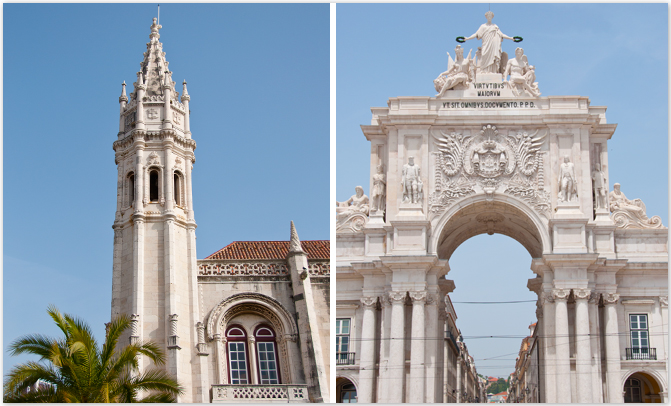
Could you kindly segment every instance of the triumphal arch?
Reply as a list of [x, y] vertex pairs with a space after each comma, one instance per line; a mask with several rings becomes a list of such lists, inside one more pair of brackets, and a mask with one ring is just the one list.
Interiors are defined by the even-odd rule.
[[[459, 43], [448, 61], [448, 69], [434, 80], [435, 97], [391, 97], [385, 108], [372, 108], [372, 124], [360, 126], [371, 144], [370, 199], [360, 186], [348, 201], [337, 203], [337, 318], [350, 320], [353, 358], [340, 364], [337, 375], [355, 385], [359, 402], [441, 402], [448, 399], [447, 373], [443, 360], [448, 337], [444, 337], [445, 297], [455, 286], [448, 278], [450, 256], [461, 243], [475, 235], [499, 233], [516, 239], [533, 257], [528, 288], [538, 294], [537, 311], [540, 352], [539, 390], [542, 402], [621, 402], [630, 394], [634, 376], [650, 381], [649, 400], [667, 401], [668, 282], [668, 231], [658, 216], [649, 216], [642, 200], [625, 198], [626, 186], [609, 177], [608, 144], [618, 125], [606, 122], [606, 106], [592, 106], [588, 97], [544, 95], [535, 77], [532, 55], [526, 56], [521, 46], [509, 57], [501, 48], [502, 41], [521, 42], [522, 38], [505, 36], [487, 13], [487, 20], [473, 36], [456, 38]], [[464, 56], [466, 43], [482, 45]]]

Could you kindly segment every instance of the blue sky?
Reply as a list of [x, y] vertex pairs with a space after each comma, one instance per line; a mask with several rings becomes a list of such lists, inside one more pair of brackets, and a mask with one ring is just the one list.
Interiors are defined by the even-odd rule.
[[[32, 333], [58, 334], [45, 309], [51, 303], [88, 321], [100, 339], [104, 336], [104, 323], [109, 321], [112, 281], [113, 220], [116, 207], [116, 169], [112, 144], [117, 138], [121, 84], [125, 79], [130, 93], [146, 47], [157, 4], [4, 4], [4, 44], [3, 178], [4, 190], [3, 348], [19, 336]], [[193, 187], [198, 259], [207, 256], [235, 240], [289, 240], [290, 220], [294, 220], [301, 239], [329, 239], [330, 200], [329, 195], [329, 5], [205, 4], [191, 5], [161, 4], [161, 39], [179, 93], [186, 78], [191, 99], [191, 128], [196, 144]], [[9, 356], [4, 352], [3, 372], [25, 358]]]
[[[628, 199], [640, 198], [646, 203], [648, 216], [659, 215], [668, 226], [668, 6], [664, 4], [513, 4], [491, 3], [494, 21], [506, 35], [524, 37], [521, 45], [535, 69], [542, 95], [580, 95], [589, 97], [593, 106], [607, 106], [606, 120], [619, 126], [609, 143], [609, 184], [619, 182]], [[361, 132], [360, 125], [371, 123], [370, 107], [385, 106], [389, 97], [406, 96], [435, 96], [432, 80], [447, 68], [447, 50], [454, 58], [455, 37], [472, 35], [485, 20], [488, 3], [474, 4], [337, 4], [337, 96], [336, 199], [342, 201], [353, 194], [355, 185], [362, 185], [368, 195], [370, 145]], [[453, 301], [489, 301], [536, 300], [536, 295], [526, 289], [527, 280], [535, 276], [529, 269], [531, 258], [521, 245], [508, 237], [481, 235], [468, 240], [457, 249], [450, 260], [451, 270], [448, 277], [455, 281], [456, 289], [451, 295]], [[536, 320], [534, 303], [487, 306], [455, 303], [458, 321], [471, 355], [475, 357], [479, 374], [505, 377], [514, 370], [514, 361], [528, 326]], [[521, 338], [504, 339], [469, 338], [470, 336], [515, 335]], [[472, 40], [463, 45], [466, 56], [472, 47], [475, 53], [480, 41]], [[518, 45], [504, 40], [502, 49], [512, 55]], [[485, 359], [506, 354], [496, 360]]]

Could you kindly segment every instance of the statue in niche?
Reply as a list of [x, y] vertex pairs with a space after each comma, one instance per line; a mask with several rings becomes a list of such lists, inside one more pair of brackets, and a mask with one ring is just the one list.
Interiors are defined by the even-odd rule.
[[471, 83], [475, 80], [475, 65], [474, 60], [471, 59], [471, 52], [469, 51], [468, 57], [464, 60], [463, 53], [464, 51], [459, 44], [455, 49], [456, 61], [453, 61], [448, 51], [448, 69], [439, 75], [434, 81], [434, 88], [439, 92], [436, 97], [442, 96], [447, 90], [454, 89], [467, 89]]
[[383, 172], [383, 165], [381, 164], [377, 166], [377, 173], [373, 177], [373, 188], [371, 193], [372, 199], [371, 212], [383, 212], [385, 209], [386, 189], [386, 185], [385, 176]]
[[403, 166], [402, 173], [403, 203], [420, 203], [423, 196], [422, 190], [423, 188], [423, 184], [420, 177], [420, 167], [414, 164], [414, 157], [410, 156], [408, 159], [408, 163]]
[[531, 95], [537, 98], [541, 94], [535, 81], [535, 67], [528, 64], [528, 59], [522, 48], [518, 47], [515, 51], [515, 58], [508, 61], [504, 72], [504, 79], [510, 74], [510, 79], [507, 83], [515, 95], [519, 96], [522, 89]]
[[600, 164], [595, 164], [595, 169], [592, 173], [593, 191], [594, 191], [595, 207], [597, 209], [605, 209], [608, 205], [607, 184], [606, 180], [605, 173], [601, 171], [601, 168]]
[[494, 13], [490, 11], [484, 14], [488, 22], [481, 25], [477, 32], [468, 37], [464, 38], [464, 41], [476, 38], [482, 40], [482, 46], [480, 52], [482, 56], [478, 58], [477, 65], [477, 74], [484, 73], [501, 73], [501, 67], [502, 53], [501, 44], [503, 39], [515, 40], [515, 39], [502, 33], [497, 25], [492, 23]]
[[621, 192], [619, 183], [615, 183], [613, 191], [609, 195], [609, 206], [614, 221], [618, 227], [627, 228], [663, 228], [660, 216], [647, 217], [645, 204], [639, 199], [630, 200]]
[[570, 162], [568, 154], [564, 158], [564, 162], [560, 165], [558, 182], [560, 195], [558, 200], [561, 202], [568, 202], [577, 200], [577, 182], [576, 180], [574, 164]]
[[369, 198], [364, 193], [362, 186], [355, 186], [355, 195], [351, 196], [346, 202], [336, 202], [336, 213], [338, 219], [344, 219], [351, 215], [361, 213], [368, 217], [369, 211]]

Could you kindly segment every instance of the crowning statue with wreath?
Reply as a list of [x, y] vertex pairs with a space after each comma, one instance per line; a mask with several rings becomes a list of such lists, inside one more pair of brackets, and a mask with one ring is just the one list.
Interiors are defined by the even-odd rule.
[[484, 14], [487, 19], [487, 23], [481, 25], [477, 32], [468, 37], [457, 37], [457, 42], [463, 42], [475, 38], [482, 40], [482, 46], [479, 52], [481, 55], [477, 62], [477, 74], [485, 73], [503, 73], [508, 59], [506, 52], [502, 52], [501, 44], [504, 38], [517, 42], [522, 42], [522, 37], [511, 37], [502, 33], [498, 26], [492, 23], [494, 13], [490, 11]]

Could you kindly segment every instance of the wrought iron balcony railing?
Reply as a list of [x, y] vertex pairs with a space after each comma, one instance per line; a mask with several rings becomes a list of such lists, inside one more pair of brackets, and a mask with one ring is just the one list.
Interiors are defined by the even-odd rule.
[[309, 403], [307, 387], [305, 384], [255, 385], [212, 385], [212, 403], [219, 403]]
[[353, 352], [339, 352], [337, 353], [336, 354], [336, 365], [354, 365], [355, 363], [355, 353]]
[[626, 348], [626, 360], [657, 360], [656, 352], [656, 348]]

